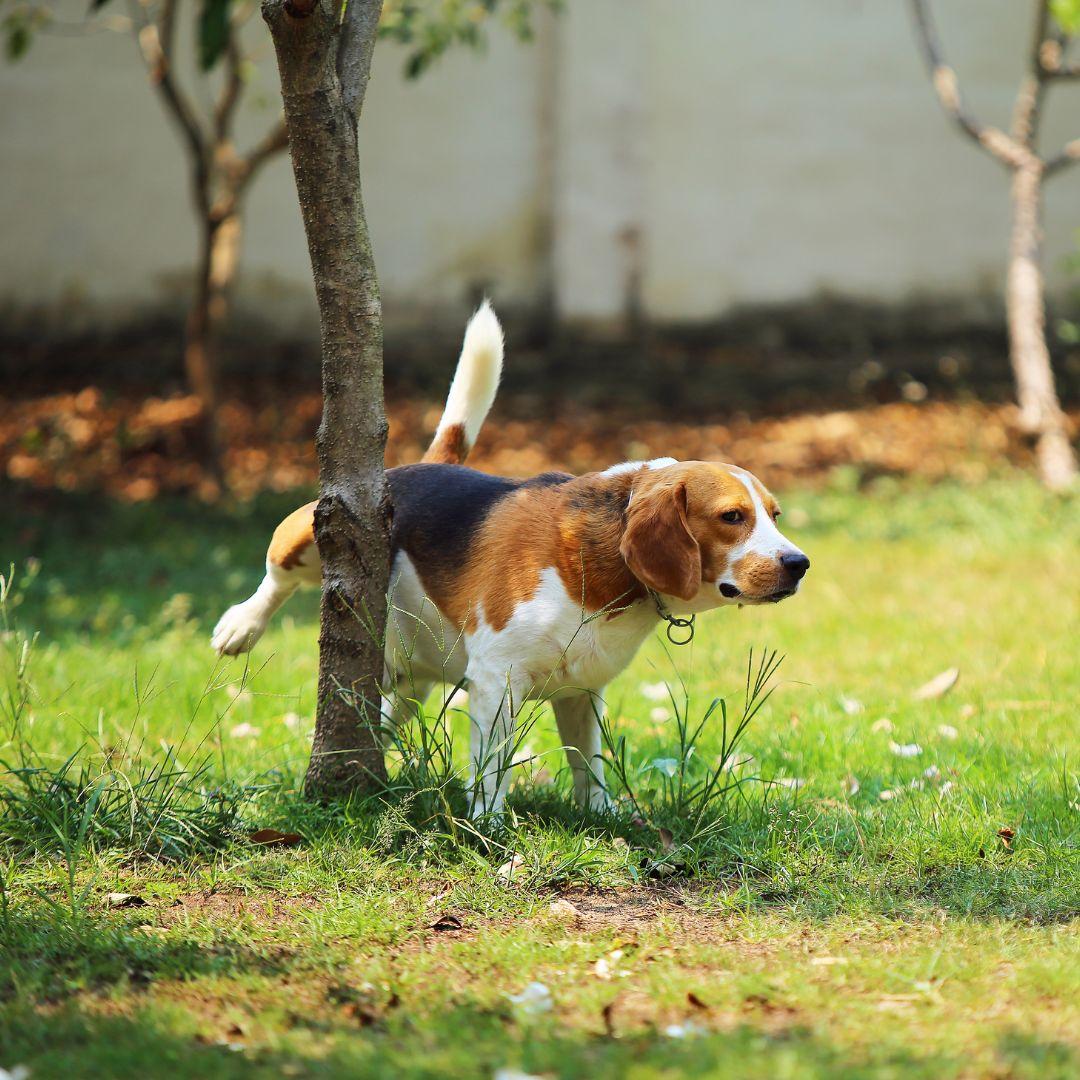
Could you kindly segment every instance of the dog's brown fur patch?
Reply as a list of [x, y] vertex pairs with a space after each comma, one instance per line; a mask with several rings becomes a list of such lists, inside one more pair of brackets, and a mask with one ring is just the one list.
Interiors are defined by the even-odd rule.
[[314, 529], [314, 514], [317, 503], [311, 502], [298, 509], [285, 518], [276, 528], [272, 537], [267, 554], [267, 560], [285, 571], [292, 569], [300, 563], [307, 549], [315, 542]]
[[448, 426], [439, 432], [421, 459], [422, 463], [463, 464], [471, 448], [467, 440], [464, 424], [458, 423]]

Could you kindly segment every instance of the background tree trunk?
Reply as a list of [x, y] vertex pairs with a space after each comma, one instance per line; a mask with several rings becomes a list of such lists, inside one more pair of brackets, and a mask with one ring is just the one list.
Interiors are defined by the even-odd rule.
[[1044, 284], [1041, 266], [1041, 214], [1043, 167], [1041, 162], [1034, 160], [1013, 170], [1012, 190], [1012, 229], [1006, 291], [1006, 303], [1011, 359], [1017, 389], [1021, 423], [1025, 431], [1035, 437], [1039, 472], [1044, 483], [1052, 490], [1064, 490], [1074, 482], [1077, 475], [1077, 461], [1070, 442], [1067, 419], [1059, 403], [1046, 337]]
[[305, 785], [308, 795], [323, 796], [373, 788], [386, 777], [378, 733], [389, 561], [388, 507], [383, 470], [387, 426], [384, 413], [381, 310], [372, 251], [360, 196], [357, 119], [367, 84], [381, 0], [350, 0], [339, 27], [338, 5], [327, 0], [264, 0], [263, 13], [273, 36], [280, 71], [289, 144], [313, 270], [321, 323], [324, 411], [317, 438], [321, 494], [315, 517], [316, 538], [323, 567], [318, 706], [312, 754]]
[[204, 221], [193, 299], [187, 318], [184, 347], [184, 369], [190, 388], [199, 399], [202, 407], [200, 438], [202, 443], [200, 450], [203, 460], [222, 489], [226, 487], [219, 417], [219, 336], [227, 314], [229, 295], [238, 263], [241, 228], [239, 213], [232, 213], [222, 221]]

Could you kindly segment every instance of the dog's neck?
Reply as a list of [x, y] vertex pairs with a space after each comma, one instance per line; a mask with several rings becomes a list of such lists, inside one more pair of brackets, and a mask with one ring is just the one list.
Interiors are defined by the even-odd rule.
[[620, 542], [625, 528], [626, 514], [636, 473], [589, 473], [568, 482], [565, 519], [560, 522], [562, 577], [572, 595], [580, 593], [584, 608], [591, 613], [604, 612], [606, 618], [616, 618], [633, 608], [650, 611], [654, 622], [659, 616], [646, 588], [630, 571], [620, 551]]

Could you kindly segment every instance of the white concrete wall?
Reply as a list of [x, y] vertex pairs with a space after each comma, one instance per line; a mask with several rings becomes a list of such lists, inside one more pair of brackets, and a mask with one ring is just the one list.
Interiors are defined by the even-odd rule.
[[[398, 320], [465, 305], [471, 289], [486, 285], [501, 304], [540, 305], [553, 293], [561, 315], [601, 322], [618, 319], [637, 298], [649, 316], [667, 320], [712, 318], [743, 302], [801, 300], [823, 292], [884, 301], [981, 294], [1001, 286], [1007, 231], [1006, 173], [945, 124], [915, 53], [904, 0], [567, 0], [566, 12], [529, 47], [496, 33], [486, 54], [450, 54], [417, 84], [401, 78], [402, 53], [381, 45], [363, 122], [364, 186], [388, 317]], [[42, 35], [25, 61], [0, 66], [0, 306], [62, 312], [64, 320], [117, 319], [182, 299], [195, 249], [181, 148], [145, 81], [131, 38], [105, 32], [88, 38]], [[251, 199], [241, 301], [287, 328], [309, 319], [313, 310], [306, 252], [288, 163], [282, 158], [257, 180]], [[943, 36], [976, 113], [1004, 125], [1027, 42], [1029, 5], [1012, 0], [939, 0]], [[1047, 203], [1048, 270], [1057, 287], [1066, 280], [1060, 265], [1080, 225], [1080, 167], [1052, 182]], [[1048, 146], [1080, 134], [1080, 87], [1054, 88], [1046, 132]], [[249, 30], [263, 52], [259, 85], [264, 104], [245, 113], [245, 131], [255, 132], [275, 115], [277, 87], [269, 43], [259, 23]], [[67, 17], [79, 18], [86, 4], [72, 0]]]

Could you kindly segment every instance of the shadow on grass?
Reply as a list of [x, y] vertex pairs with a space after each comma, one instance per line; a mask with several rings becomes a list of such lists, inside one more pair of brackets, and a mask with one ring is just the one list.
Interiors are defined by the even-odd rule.
[[[639, 1076], [786, 1076], [803, 1080], [886, 1076], [945, 1078], [969, 1074], [963, 1047], [950, 1054], [922, 1052], [885, 1039], [866, 1050], [850, 1051], [803, 1027], [764, 1031], [745, 1022], [718, 1032], [701, 1028], [680, 1039], [666, 1036], [662, 1028], [647, 1026], [613, 1036], [567, 1026], [550, 1016], [535, 1022], [517, 1022], [507, 1011], [463, 1005], [432, 1014], [419, 1002], [403, 1002], [392, 1013], [363, 1027], [339, 1012], [309, 1017], [296, 1012], [248, 1015], [238, 1006], [226, 1015], [179, 1004], [149, 1004], [126, 1016], [108, 1015], [108, 1003], [67, 1007], [50, 1013], [21, 1008], [8, 1009], [2, 1022], [7, 1065], [26, 1064], [35, 1076], [171, 1077], [175, 1080], [264, 1076], [394, 1078], [489, 1077], [503, 1067], [568, 1078]], [[995, 1062], [1009, 1077], [1060, 1080], [1076, 1075], [1080, 1060], [1068, 1046], [1011, 1033], [999, 1040]], [[284, 1022], [284, 1030], [265, 1037], [273, 1021]]]
[[178, 593], [190, 598], [190, 615], [204, 622], [216, 619], [226, 605], [249, 594], [261, 577], [266, 545], [274, 528], [283, 516], [311, 497], [309, 493], [263, 494], [248, 502], [207, 505], [192, 499], [169, 497], [131, 505], [99, 496], [32, 489], [0, 483], [0, 503], [12, 511], [0, 516], [0, 545], [5, 563], [13, 562], [19, 571], [29, 558], [41, 564], [47, 587], [30, 591], [20, 618], [51, 639], [88, 632], [105, 633], [121, 642], [131, 635], [122, 617], [133, 616], [138, 625], [154, 624], [162, 608]]

